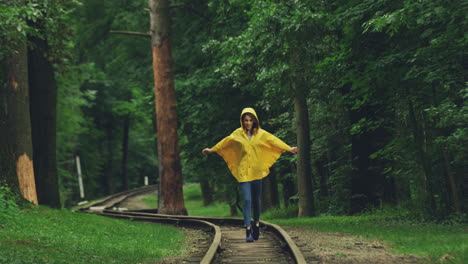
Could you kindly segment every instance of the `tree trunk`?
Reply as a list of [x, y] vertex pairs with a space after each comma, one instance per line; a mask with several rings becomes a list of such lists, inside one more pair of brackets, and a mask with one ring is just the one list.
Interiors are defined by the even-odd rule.
[[396, 176], [398, 177], [395, 177], [395, 195], [397, 203], [408, 201], [411, 199], [411, 196], [410, 179], [399, 176]]
[[[395, 198], [397, 203], [407, 202], [407, 201], [411, 200], [411, 186], [409, 177], [403, 177], [397, 174], [392, 177], [394, 177], [395, 191]], [[392, 137], [398, 140], [402, 140], [399, 138], [403, 138], [404, 129], [402, 120], [404, 120], [401, 114], [394, 113], [394, 120], [400, 120], [395, 122], [395, 126], [394, 131], [396, 132]], [[402, 165], [398, 160], [394, 160], [391, 166], [392, 166], [393, 170], [397, 171], [402, 169]], [[395, 113], [399, 109], [404, 109], [404, 105], [400, 103], [395, 106]]]
[[444, 144], [442, 144], [441, 149], [444, 159], [444, 163], [446, 172], [450, 185], [452, 193], [452, 197], [454, 205], [455, 210], [458, 214], [462, 212], [460, 199], [458, 193], [457, 182], [455, 176], [455, 174], [450, 164], [450, 161], [448, 153]]
[[19, 45], [12, 48], [18, 52], [12, 53], [1, 59], [0, 69], [0, 73], [2, 73], [0, 85], [0, 185], [4, 186], [8, 186], [15, 192], [20, 193], [28, 201], [38, 204], [34, 175], [32, 142], [31, 133], [31, 123], [29, 107], [29, 88], [27, 67], [27, 49], [26, 45]]
[[124, 122], [123, 131], [122, 152], [121, 171], [122, 169], [123, 190], [128, 190], [129, 188], [129, 179], [127, 166], [128, 160], [128, 148], [129, 134], [130, 120], [130, 116], [126, 115]]
[[[369, 160], [369, 155], [373, 152], [370, 148], [371, 137], [367, 132], [362, 134], [353, 135], [351, 140], [352, 144], [351, 148], [352, 156], [351, 188], [351, 192], [349, 214], [353, 215], [361, 212], [367, 208], [373, 206], [371, 190], [375, 188], [374, 180], [369, 170], [370, 161]], [[361, 118], [353, 118], [354, 123]]]
[[203, 205], [206, 206], [207, 206], [213, 203], [213, 191], [212, 187], [207, 179], [204, 178], [200, 180], [200, 183], [203, 201]]
[[281, 180], [281, 184], [283, 185], [283, 197], [284, 205], [285, 207], [289, 207], [290, 203], [290, 198], [296, 194], [295, 185], [292, 177], [286, 176]]
[[269, 175], [268, 177], [271, 183], [270, 186], [270, 195], [271, 203], [273, 208], [279, 208], [280, 206], [279, 198], [278, 185], [276, 174], [272, 173], [274, 174]]
[[[313, 194], [311, 162], [310, 151], [310, 137], [308, 111], [306, 97], [302, 92], [297, 91], [295, 99], [295, 109], [297, 128], [297, 138], [299, 151], [297, 161], [297, 180], [299, 199], [299, 207], [298, 216], [301, 217], [315, 216], [314, 194]], [[295, 89], [299, 91], [299, 88]]]
[[272, 208], [273, 207], [272, 203], [271, 194], [272, 184], [270, 178], [271, 174], [270, 172], [270, 175], [267, 177], [263, 179], [262, 184], [261, 204], [261, 211], [264, 212], [267, 210]]
[[172, 58], [169, 32], [170, 28], [169, 11], [169, 0], [149, 0], [150, 17], [152, 41], [153, 67], [154, 75], [157, 125], [158, 145], [159, 167], [159, 175], [160, 179], [159, 190], [160, 195], [158, 212], [164, 214], [182, 214], [186, 215], [187, 211], [184, 206], [183, 193], [183, 182], [178, 144], [176, 104], [174, 84], [174, 75], [172, 67]]
[[327, 166], [328, 161], [323, 159], [319, 160], [318, 159], [315, 163], [320, 180], [320, 189], [319, 193], [320, 197], [328, 197], [328, 191], [329, 187], [328, 182], [328, 175], [329, 177], [328, 170], [328, 164]]
[[105, 175], [105, 184], [107, 192], [107, 194], [113, 194], [115, 191], [115, 187], [113, 173], [113, 141], [113, 126], [112, 122], [107, 122], [106, 127], [106, 135], [107, 159], [105, 169], [104, 171]]
[[[41, 39], [37, 37], [30, 37], [29, 40], [33, 45], [28, 52], [29, 85], [30, 97], [30, 107], [32, 138], [34, 162], [34, 170], [38, 199], [39, 203], [55, 208], [61, 207], [60, 200], [56, 159], [56, 118], [57, 88], [52, 63], [48, 60], [49, 48], [47, 40]], [[38, 23], [33, 24], [39, 31], [44, 31], [43, 27]]]
[[237, 206], [234, 204], [229, 204], [230, 210], [230, 216], [237, 216], [238, 212], [237, 214]]
[[261, 208], [262, 212], [272, 208], [279, 208], [279, 201], [278, 188], [275, 173], [270, 173], [267, 177], [263, 179], [262, 196], [262, 206]]
[[422, 202], [426, 207], [427, 214], [432, 214], [435, 210], [435, 202], [432, 193], [431, 183], [428, 177], [431, 173], [430, 170], [424, 149], [424, 145], [423, 136], [421, 130], [417, 121], [414, 109], [413, 103], [410, 98], [407, 97], [408, 107], [409, 113], [409, 122], [412, 128], [413, 132], [413, 136], [415, 144], [417, 151], [418, 160], [421, 167], [421, 174], [420, 174], [422, 186], [421, 190], [423, 198]]

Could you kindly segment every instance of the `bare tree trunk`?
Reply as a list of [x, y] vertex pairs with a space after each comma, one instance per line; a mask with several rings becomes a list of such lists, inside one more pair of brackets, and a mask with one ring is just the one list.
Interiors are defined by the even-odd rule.
[[418, 160], [421, 167], [422, 194], [424, 198], [423, 202], [426, 206], [427, 213], [430, 214], [434, 212], [436, 207], [432, 191], [430, 179], [428, 178], [431, 173], [430, 167], [428, 163], [424, 149], [424, 145], [423, 136], [421, 130], [417, 121], [414, 109], [413, 103], [410, 98], [407, 98], [409, 110], [409, 120], [413, 131], [413, 135], [415, 143], [415, 146], [417, 149]]
[[279, 195], [278, 188], [278, 184], [276, 176], [274, 173], [268, 176], [268, 177], [271, 183], [270, 186], [270, 191], [272, 207], [277, 208], [281, 207], [280, 206]]
[[[395, 186], [395, 197], [397, 203], [405, 202], [411, 200], [411, 186], [409, 177], [404, 177], [397, 175], [394, 176]], [[393, 137], [399, 140], [404, 132], [403, 122], [399, 121], [395, 123], [395, 127], [394, 129], [396, 132]], [[401, 163], [398, 161], [394, 161], [392, 165], [393, 169], [397, 172], [401, 167]], [[395, 120], [404, 120], [400, 114], [395, 113], [394, 116]], [[397, 104], [394, 111], [396, 112], [396, 109], [404, 109], [404, 105], [400, 102], [401, 103]]]
[[289, 207], [290, 203], [290, 198], [296, 193], [295, 188], [296, 185], [295, 185], [293, 180], [292, 177], [286, 176], [288, 177], [283, 177], [282, 181], [281, 179], [281, 183], [283, 186], [283, 201], [286, 208]]
[[271, 194], [272, 184], [270, 178], [271, 174], [267, 177], [263, 179], [262, 184], [261, 205], [261, 211], [264, 212], [267, 210], [272, 208], [273, 207], [272, 204]]
[[200, 181], [201, 191], [202, 192], [203, 204], [205, 206], [209, 205], [213, 203], [213, 189], [208, 180], [204, 178], [203, 177]]
[[174, 84], [174, 75], [172, 67], [172, 57], [169, 33], [170, 29], [169, 10], [169, 0], [149, 0], [150, 17], [152, 41], [153, 67], [154, 74], [157, 126], [159, 166], [159, 174], [160, 178], [159, 191], [160, 195], [158, 212], [164, 214], [188, 214], [184, 206], [183, 193], [183, 182], [178, 144], [176, 104]]
[[[52, 63], [48, 60], [49, 48], [47, 41], [36, 37], [29, 38], [33, 45], [28, 52], [29, 83], [30, 97], [30, 108], [34, 163], [34, 171], [37, 188], [37, 192], [39, 203], [53, 207], [58, 209], [61, 205], [60, 200], [56, 159], [56, 118], [57, 88]], [[32, 23], [39, 31], [44, 31], [43, 27], [39, 21], [38, 23]]]
[[126, 115], [124, 122], [123, 132], [122, 149], [122, 156], [121, 167], [122, 173], [123, 187], [124, 191], [129, 189], [129, 180], [127, 164], [128, 158], [128, 148], [129, 134], [130, 120], [130, 116]]
[[230, 210], [230, 216], [236, 216], [238, 215], [237, 206], [234, 204], [229, 204]]
[[[315, 210], [312, 181], [312, 175], [310, 151], [310, 143], [308, 110], [307, 106], [306, 97], [302, 92], [296, 91], [295, 104], [295, 109], [297, 128], [297, 136], [299, 152], [297, 162], [297, 179], [299, 199], [299, 207], [298, 216], [302, 217], [315, 216]], [[297, 90], [300, 89], [296, 87]]]
[[320, 189], [319, 193], [320, 197], [328, 197], [328, 191], [329, 187], [328, 180], [329, 173], [328, 172], [328, 165], [326, 165], [329, 161], [323, 158], [319, 160], [318, 159], [315, 163], [315, 167], [317, 168], [318, 175], [320, 179]]
[[107, 122], [105, 126], [106, 128], [106, 133], [107, 141], [106, 139], [107, 155], [107, 159], [104, 172], [105, 174], [105, 183], [106, 189], [108, 194], [113, 194], [115, 191], [115, 187], [113, 173], [113, 158], [114, 160], [113, 153], [113, 125], [111, 122]]
[[262, 198], [262, 206], [261, 208], [262, 212], [272, 208], [279, 208], [279, 201], [278, 188], [275, 173], [270, 173], [267, 177], [263, 179]]
[[455, 175], [451, 166], [449, 156], [444, 144], [441, 146], [441, 150], [443, 154], [445, 167], [447, 176], [448, 177], [452, 193], [452, 197], [456, 213], [461, 213], [462, 209], [461, 208], [461, 204], [459, 196], [458, 191]]
[[0, 185], [11, 187], [13, 191], [20, 193], [28, 201], [38, 204], [34, 175], [30, 112], [29, 105], [29, 88], [27, 67], [27, 49], [26, 45], [19, 45], [13, 48], [16, 52], [12, 53], [1, 59], [0, 69], [0, 73], [2, 73], [0, 85]]

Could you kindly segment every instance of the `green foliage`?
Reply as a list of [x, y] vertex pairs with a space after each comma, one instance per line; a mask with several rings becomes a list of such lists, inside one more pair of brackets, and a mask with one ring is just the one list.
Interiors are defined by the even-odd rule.
[[147, 2], [139, 1], [129, 4], [125, 1], [118, 1], [111, 4], [104, 1], [87, 1], [71, 11], [69, 18], [69, 33], [72, 37], [67, 46], [69, 52], [65, 66], [61, 68], [57, 77], [59, 81], [58, 151], [62, 198], [67, 206], [79, 200], [76, 176], [75, 154], [80, 156], [86, 199], [93, 199], [123, 189], [122, 167], [124, 125], [127, 119], [130, 125], [128, 145], [127, 174], [129, 178], [129, 188], [143, 185], [143, 176], [149, 176], [151, 183], [155, 183], [157, 169], [154, 115], [154, 97], [152, 89], [153, 76], [151, 69], [151, 50], [148, 45], [148, 39], [123, 36], [109, 33], [113, 30], [147, 31], [147, 13], [145, 9]]
[[[69, 66], [64, 70], [56, 74], [58, 88], [57, 117], [57, 156], [58, 174], [61, 180], [61, 189], [62, 203], [69, 206], [72, 193], [78, 191], [78, 184], [76, 174], [76, 167], [75, 156], [80, 154], [77, 150], [80, 146], [79, 140], [83, 145], [83, 135], [88, 135], [93, 138], [93, 145], [97, 142], [101, 133], [93, 127], [92, 121], [84, 115], [84, 109], [95, 104], [96, 96], [96, 91], [90, 90], [84, 91], [80, 89], [84, 84], [90, 80], [98, 80], [103, 79], [103, 75], [96, 71], [95, 65], [91, 64], [84, 64], [77, 66]], [[79, 155], [85, 166], [84, 177], [86, 183], [90, 175], [96, 174], [101, 167], [103, 162], [102, 157], [96, 153], [90, 152], [92, 162], [87, 162], [87, 156]]]
[[20, 198], [18, 197], [16, 193], [12, 192], [9, 188], [4, 186], [0, 186], [0, 222], [4, 223], [5, 222], [9, 219], [13, 218], [19, 213], [20, 209], [18, 205], [19, 201]]
[[[216, 200], [231, 204], [235, 202], [237, 187], [221, 158], [214, 155], [207, 157], [199, 154], [204, 147], [210, 147], [239, 126], [239, 112], [246, 106], [256, 107], [263, 127], [293, 146], [296, 139], [292, 99], [298, 89], [304, 91], [309, 108], [312, 164], [317, 207], [322, 214], [350, 214], [356, 199], [361, 199], [362, 210], [389, 204], [411, 208], [422, 218], [445, 218], [457, 211], [462, 214], [467, 210], [462, 181], [466, 166], [467, 119], [465, 69], [467, 39], [465, 35], [467, 6], [460, 0], [448, 1], [286, 1], [199, 0], [182, 2], [171, 10], [173, 52], [181, 159], [184, 178], [188, 182], [208, 180]], [[157, 181], [157, 159], [155, 139], [153, 80], [149, 39], [113, 34], [110, 30], [148, 31], [147, 1], [27, 1], [22, 6], [17, 0], [0, 5], [0, 57], [14, 50], [16, 43], [26, 44], [26, 35], [47, 38], [53, 49], [49, 57], [55, 64], [58, 83], [57, 154], [63, 204], [70, 205], [78, 200], [74, 155], [80, 154], [87, 198], [98, 197], [123, 188], [122, 169], [124, 123], [130, 121], [128, 160], [130, 187], [141, 186], [143, 176], [149, 176], [152, 183]], [[294, 156], [284, 156], [272, 169], [280, 183], [295, 182]], [[28, 21], [43, 23], [44, 31], [33, 31]], [[455, 208], [454, 191], [460, 198], [461, 208]], [[455, 191], [447, 175], [453, 176]]]
[[22, 44], [26, 44], [27, 39], [27, 35], [36, 35], [39, 33], [27, 24], [27, 20], [35, 21], [44, 17], [41, 10], [37, 8], [38, 4], [34, 2], [28, 2], [25, 4], [18, 0], [14, 0], [12, 1], [8, 1], [8, 4], [2, 2], [0, 5], [0, 27], [0, 59], [3, 59], [5, 55], [15, 52], [15, 46]]
[[177, 255], [182, 249], [180, 242], [184, 240], [182, 234], [174, 228], [155, 224], [130, 222], [125, 220], [119, 220], [93, 215], [41, 207], [30, 209], [26, 209], [2, 222], [2, 228], [0, 228], [0, 263], [133, 263], [154, 262], [163, 257]]
[[[33, 36], [48, 40], [49, 46], [53, 48], [48, 55], [49, 60], [56, 62], [63, 62], [68, 53], [67, 45], [70, 43], [70, 32], [67, 24], [70, 14], [76, 7], [80, 5], [79, 1], [75, 0], [63, 2], [52, 0], [30, 0], [26, 1], [16, 0], [11, 0], [0, 4], [0, 34], [0, 59], [9, 53], [16, 52], [16, 46], [22, 44], [27, 44], [27, 38]], [[38, 23], [41, 29], [33, 25]]]
[[[217, 129], [228, 126], [224, 122], [227, 113], [235, 119], [231, 105], [218, 109], [216, 105], [227, 96], [239, 106], [247, 91], [265, 121], [262, 126], [289, 142], [295, 142], [291, 97], [298, 86], [307, 91], [310, 119], [316, 195], [320, 212], [330, 214], [346, 214], [352, 211], [350, 200], [360, 200], [363, 208], [396, 203], [418, 209], [421, 218], [436, 216], [442, 218], [453, 211], [452, 191], [445, 176], [447, 169], [440, 149], [445, 149], [449, 156], [451, 169], [458, 184], [466, 162], [466, 151], [461, 147], [466, 140], [462, 59], [465, 55], [466, 40], [463, 31], [465, 9], [460, 1], [405, 2], [383, 1], [337, 1], [333, 2], [305, 1], [282, 2], [274, 1], [209, 1], [207, 10], [200, 11], [219, 27], [213, 28], [203, 27], [204, 21], [199, 20], [188, 30], [179, 26], [188, 24], [176, 14], [178, 36], [175, 46], [176, 57], [190, 50], [190, 61], [194, 66], [183, 64], [183, 77], [177, 82], [181, 103], [184, 135], [183, 147], [184, 168], [189, 168], [187, 174], [210, 175], [203, 168], [209, 167], [214, 173], [208, 177], [212, 183], [220, 184], [216, 175], [223, 174], [215, 162], [201, 163], [197, 154], [215, 134], [220, 138], [232, 129]], [[289, 169], [281, 160], [277, 163], [280, 179], [290, 177]], [[186, 48], [194, 42], [203, 45], [203, 51]], [[206, 123], [217, 124], [215, 128], [207, 130]]]
[[463, 104], [459, 105], [452, 101], [447, 99], [437, 106], [433, 106], [427, 109], [428, 116], [433, 120], [437, 120], [436, 127], [445, 132], [434, 139], [436, 143], [447, 148], [447, 151], [453, 155], [453, 163], [457, 166], [462, 166], [468, 157], [468, 153], [463, 146], [468, 136], [468, 130], [467, 126], [468, 122], [468, 105], [465, 100], [467, 96], [467, 89], [465, 89], [460, 92], [465, 94], [461, 96], [463, 98]]
[[[410, 206], [423, 209], [418, 213], [431, 217], [442, 217], [454, 209], [451, 194], [460, 190], [447, 189], [448, 179], [440, 176], [451, 170], [459, 182], [464, 162], [459, 159], [465, 156], [454, 146], [448, 148], [448, 138], [453, 139], [452, 134], [460, 135], [459, 140], [464, 137], [461, 126], [445, 122], [444, 116], [457, 117], [463, 119], [464, 105], [461, 94], [464, 84], [461, 58], [465, 55], [466, 39], [462, 31], [466, 9], [460, 1], [447, 2], [443, 1], [398, 2], [390, 1], [367, 1], [355, 2], [344, 1], [335, 3], [337, 8], [331, 13], [327, 25], [333, 30], [340, 32], [330, 39], [338, 42], [319, 66], [322, 75], [333, 74], [338, 78], [339, 91], [351, 116], [351, 123], [343, 127], [349, 129], [352, 146], [350, 150], [354, 160], [369, 159], [369, 164], [364, 171], [351, 174], [356, 179], [367, 173], [374, 173], [373, 179], [381, 177], [381, 181], [374, 188], [388, 188], [388, 181], [392, 181], [398, 188], [398, 202], [404, 204], [408, 199], [414, 203]], [[371, 150], [369, 154], [360, 154], [360, 147], [356, 142], [361, 137], [366, 137]], [[449, 153], [450, 165], [444, 161], [441, 149]], [[378, 203], [387, 203], [381, 191]], [[320, 93], [317, 101], [324, 101], [329, 99]], [[371, 192], [362, 197], [370, 198]], [[443, 113], [440, 109], [452, 110]], [[427, 185], [422, 189], [425, 180]]]

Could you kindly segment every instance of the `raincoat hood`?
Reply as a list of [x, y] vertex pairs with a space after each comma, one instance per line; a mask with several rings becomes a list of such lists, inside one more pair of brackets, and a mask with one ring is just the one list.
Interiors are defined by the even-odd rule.
[[240, 121], [241, 127], [243, 127], [242, 120], [242, 116], [246, 113], [252, 113], [250, 114], [254, 115], [258, 122], [258, 128], [260, 128], [260, 121], [254, 109], [249, 107], [248, 108], [244, 108], [241, 113], [240, 117]]

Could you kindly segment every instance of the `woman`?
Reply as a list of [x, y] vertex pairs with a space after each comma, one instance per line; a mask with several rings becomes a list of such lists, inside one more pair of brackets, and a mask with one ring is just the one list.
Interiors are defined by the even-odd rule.
[[[262, 183], [262, 179], [269, 174], [269, 169], [280, 156], [283, 152], [288, 151], [294, 154], [298, 151], [298, 147], [291, 147], [273, 135], [260, 128], [259, 120], [254, 109], [250, 108], [245, 108], [242, 112], [240, 118], [241, 127], [237, 129], [210, 149], [206, 148], [201, 151], [206, 155], [215, 152], [223, 157], [233, 175], [239, 183], [242, 191], [244, 204], [243, 212], [244, 216], [244, 224], [246, 228], [246, 242], [252, 242], [259, 239], [259, 229]], [[251, 207], [253, 207], [254, 226], [251, 225]]]

